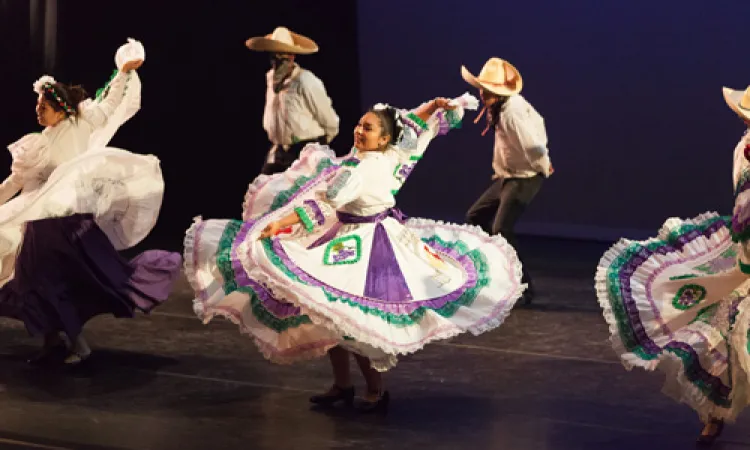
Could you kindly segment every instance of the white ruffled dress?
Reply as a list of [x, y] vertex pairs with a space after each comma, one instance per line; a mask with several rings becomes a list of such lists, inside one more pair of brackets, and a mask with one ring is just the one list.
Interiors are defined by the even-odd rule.
[[[68, 118], [55, 126], [45, 128], [42, 132], [27, 135], [8, 147], [12, 156], [11, 174], [0, 186], [0, 287], [12, 279], [16, 256], [21, 245], [25, 222], [75, 214], [93, 214], [96, 222], [118, 250], [132, 247], [143, 239], [155, 225], [162, 202], [164, 187], [159, 161], [154, 155], [141, 155], [106, 146], [119, 127], [139, 110], [141, 97], [141, 82], [135, 70], [127, 74], [118, 71], [96, 99], [88, 99], [79, 106], [81, 114], [78, 119]], [[130, 59], [144, 59], [143, 47], [139, 42], [131, 40], [118, 50], [116, 61], [119, 67]], [[20, 194], [8, 202], [20, 190]]]
[[[374, 368], [383, 371], [395, 366], [398, 355], [413, 353], [431, 342], [470, 332], [477, 335], [500, 325], [522, 293], [521, 266], [514, 249], [500, 236], [489, 236], [477, 227], [406, 217], [395, 208], [395, 196], [433, 138], [460, 124], [464, 107], [477, 101], [467, 95], [456, 100], [462, 106], [453, 111], [439, 111], [426, 122], [403, 110], [408, 129], [404, 139], [384, 152], [353, 153], [338, 159], [329, 148], [315, 144], [308, 145], [293, 166], [284, 173], [256, 178], [249, 188], [244, 205], [244, 220], [197, 220], [186, 234], [184, 257], [187, 275], [196, 293], [194, 311], [205, 323], [218, 315], [228, 319], [253, 338], [263, 354], [273, 362], [286, 363], [321, 356], [337, 344], [372, 359]], [[296, 211], [303, 221], [273, 238], [258, 240], [259, 234], [267, 225]]]
[[688, 220], [669, 218], [655, 237], [644, 241], [621, 240], [605, 253], [599, 264], [595, 279], [597, 295], [610, 329], [613, 347], [626, 368], [641, 367], [647, 370], [662, 369], [666, 374], [664, 393], [691, 406], [705, 423], [711, 418], [733, 421], [750, 402], [748, 383], [750, 371], [750, 350], [747, 345], [750, 322], [750, 242], [750, 140], [747, 133], [737, 145], [734, 156], [733, 178], [735, 190], [735, 206], [731, 218], [709, 212]]

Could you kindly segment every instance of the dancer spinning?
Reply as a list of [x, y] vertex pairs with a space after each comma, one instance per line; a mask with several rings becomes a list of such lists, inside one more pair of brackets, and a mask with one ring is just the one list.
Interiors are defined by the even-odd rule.
[[[0, 316], [22, 320], [30, 334], [44, 336], [44, 350], [32, 363], [60, 362], [77, 365], [92, 353], [81, 334], [84, 324], [94, 316], [108, 313], [118, 317], [131, 317], [136, 309], [147, 312], [166, 299], [181, 264], [180, 255], [156, 250], [143, 253], [128, 263], [116, 252], [139, 243], [154, 226], [160, 208], [164, 186], [158, 159], [104, 147], [120, 125], [133, 116], [140, 106], [140, 82], [135, 70], [143, 63], [145, 52], [141, 43], [131, 40], [116, 53], [117, 73], [95, 99], [84, 100], [87, 93], [80, 87], [59, 83], [49, 76], [42, 77], [33, 86], [38, 96], [36, 108], [38, 123], [46, 128], [40, 133], [27, 135], [9, 147], [13, 159], [10, 176], [0, 185], [0, 308]], [[21, 195], [8, 202], [20, 190]]]
[[282, 172], [290, 167], [306, 144], [311, 142], [330, 143], [339, 133], [339, 119], [326, 92], [323, 82], [310, 71], [301, 68], [295, 61], [295, 55], [313, 54], [319, 50], [317, 44], [309, 38], [292, 32], [284, 27], [277, 27], [271, 35], [250, 38], [245, 45], [251, 50], [270, 53], [272, 69], [267, 73], [267, 85], [266, 100], [263, 118], [263, 126], [267, 133], [272, 145], [261, 173], [267, 175]]
[[185, 250], [186, 272], [197, 296], [194, 304], [197, 315], [208, 323], [216, 314], [229, 319], [253, 337], [265, 357], [280, 364], [329, 354], [335, 382], [328, 392], [310, 398], [314, 404], [352, 403], [355, 393], [349, 372], [349, 355], [353, 352], [367, 384], [366, 394], [358, 406], [363, 411], [384, 410], [390, 400], [379, 373], [396, 365], [397, 356], [417, 351], [430, 342], [446, 339], [468, 331], [478, 335], [500, 325], [522, 292], [521, 265], [513, 248], [500, 236], [490, 237], [478, 228], [419, 219], [406, 219], [395, 207], [395, 196], [434, 136], [443, 134], [460, 122], [465, 107], [477, 107], [477, 100], [467, 94], [453, 101], [437, 98], [410, 112], [378, 104], [361, 117], [354, 131], [354, 148], [348, 159], [337, 159], [329, 148], [315, 144], [308, 145], [297, 162], [284, 173], [255, 180], [247, 193], [243, 222], [227, 220], [197, 221], [187, 234]]
[[[462, 77], [471, 85], [479, 89], [480, 96], [485, 106], [475, 122], [487, 111], [487, 125], [482, 134], [491, 131], [494, 135], [494, 150], [492, 164], [494, 182], [467, 211], [467, 223], [480, 226], [491, 235], [501, 234], [512, 246], [517, 247], [515, 226], [523, 213], [539, 192], [543, 183], [553, 172], [547, 146], [548, 142], [543, 118], [520, 93], [523, 83], [521, 75], [513, 65], [499, 58], [490, 58], [476, 77], [465, 67], [461, 68]], [[526, 303], [530, 303], [535, 292], [528, 271], [524, 270], [522, 281], [528, 285], [523, 297]]]
[[[705, 425], [698, 443], [710, 444], [720, 435], [725, 421], [733, 421], [750, 400], [748, 338], [750, 319], [750, 240], [750, 134], [746, 133], [735, 148], [733, 176], [735, 203], [733, 216], [724, 218], [714, 213], [707, 213], [690, 220], [668, 219], [656, 237], [645, 241], [620, 240], [603, 257], [596, 273], [596, 290], [612, 335], [612, 344], [627, 369], [637, 365], [651, 371], [658, 367], [667, 373], [664, 392], [694, 408]], [[726, 102], [750, 128], [750, 87], [744, 92], [723, 88]]]

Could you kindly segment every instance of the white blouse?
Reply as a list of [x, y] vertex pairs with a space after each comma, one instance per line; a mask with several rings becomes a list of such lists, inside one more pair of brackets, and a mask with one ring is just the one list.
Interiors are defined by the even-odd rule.
[[[396, 205], [395, 195], [403, 185], [410, 171], [424, 153], [432, 139], [438, 134], [441, 119], [437, 116], [444, 112], [438, 111], [425, 123], [426, 129], [422, 130], [414, 143], [408, 147], [391, 146], [385, 151], [355, 152], [355, 156], [360, 160], [359, 164], [353, 167], [344, 166], [338, 169], [329, 183], [326, 191], [318, 193], [316, 203], [325, 217], [331, 217], [338, 211], [360, 216], [368, 216], [378, 214]], [[464, 115], [464, 110], [460, 105], [453, 113], [460, 119]], [[309, 217], [314, 217], [314, 211], [305, 211]]]
[[123, 100], [129, 75], [119, 72], [110, 82], [107, 95], [99, 101], [86, 100], [79, 105], [80, 114], [79, 118], [68, 118], [51, 127], [47, 127], [40, 133], [28, 134], [8, 147], [13, 159], [11, 173], [0, 186], [0, 204], [5, 203], [21, 190], [25, 193], [38, 189], [58, 166], [80, 155], [89, 149], [89, 141], [94, 131], [107, 125], [108, 120]]

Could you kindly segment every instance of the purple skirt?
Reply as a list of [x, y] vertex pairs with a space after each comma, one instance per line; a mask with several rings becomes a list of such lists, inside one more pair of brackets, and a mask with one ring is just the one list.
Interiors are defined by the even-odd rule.
[[148, 312], [166, 300], [181, 268], [181, 256], [177, 253], [155, 250], [147, 251], [128, 261], [121, 256], [95, 222], [92, 214], [78, 214], [69, 216], [27, 222], [22, 245], [16, 260], [14, 278], [0, 289], [0, 316], [22, 320], [31, 335], [41, 335], [63, 331], [72, 341], [80, 334], [85, 323], [95, 316], [107, 313], [119, 318], [132, 317], [136, 309]]

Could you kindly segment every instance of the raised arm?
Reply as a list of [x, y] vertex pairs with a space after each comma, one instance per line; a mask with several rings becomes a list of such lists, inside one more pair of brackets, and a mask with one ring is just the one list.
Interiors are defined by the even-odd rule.
[[427, 102], [412, 110], [403, 112], [404, 116], [403, 121], [405, 125], [409, 130], [411, 137], [407, 139], [398, 147], [404, 152], [410, 155], [412, 159], [419, 159], [426, 149], [429, 143], [434, 137], [445, 134], [451, 129], [459, 128], [466, 109], [476, 109], [479, 100], [467, 93], [459, 97], [451, 100], [444, 98], [437, 98], [431, 101]]
[[121, 104], [125, 98], [125, 93], [128, 82], [130, 78], [143, 63], [143, 60], [133, 60], [124, 64], [94, 101], [88, 101], [81, 104], [81, 117], [88, 122], [95, 128], [99, 128], [106, 125], [107, 121]]

